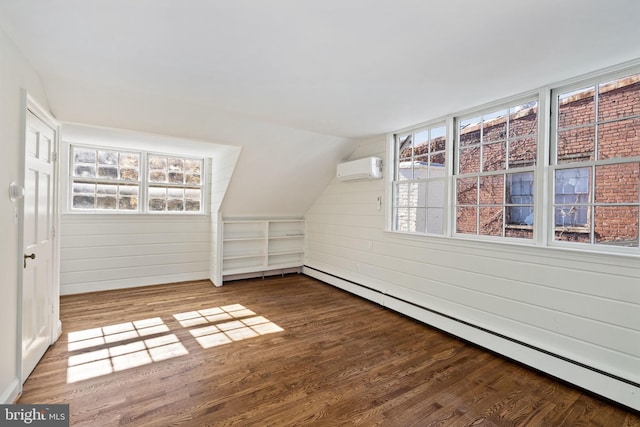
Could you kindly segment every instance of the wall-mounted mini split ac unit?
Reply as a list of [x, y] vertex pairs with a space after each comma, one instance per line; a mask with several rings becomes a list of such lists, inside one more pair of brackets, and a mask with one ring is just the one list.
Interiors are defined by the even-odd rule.
[[368, 157], [339, 164], [337, 165], [337, 179], [340, 181], [346, 181], [369, 180], [382, 178], [382, 159], [378, 157]]

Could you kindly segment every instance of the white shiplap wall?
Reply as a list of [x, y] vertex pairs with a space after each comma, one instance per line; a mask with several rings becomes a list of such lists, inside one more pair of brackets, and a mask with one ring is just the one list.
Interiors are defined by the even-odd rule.
[[[385, 195], [386, 187], [384, 180], [343, 183], [334, 180], [306, 214], [307, 232], [306, 273], [549, 373], [634, 408], [640, 409], [640, 314], [640, 262], [637, 257], [626, 257], [549, 248], [437, 237], [411, 236], [385, 232], [385, 205], [378, 211], [376, 199]], [[351, 158], [375, 155], [386, 160], [385, 138], [378, 138], [362, 144]]]
[[62, 217], [61, 241], [61, 294], [68, 294], [194, 280], [207, 279], [209, 275], [211, 225], [209, 216], [149, 215], [79, 215], [69, 214]]
[[[224, 198], [237, 163], [241, 147], [155, 134], [69, 123], [63, 125], [63, 142], [61, 148], [61, 181], [63, 214], [61, 231], [61, 293], [66, 294], [194, 280], [210, 279], [214, 281], [220, 275], [216, 268], [218, 255], [217, 232], [220, 206]], [[121, 214], [101, 215], [68, 213], [68, 173], [69, 145], [74, 143], [139, 150], [145, 150], [201, 157], [206, 158], [205, 198], [208, 208], [208, 215], [135, 215]]]

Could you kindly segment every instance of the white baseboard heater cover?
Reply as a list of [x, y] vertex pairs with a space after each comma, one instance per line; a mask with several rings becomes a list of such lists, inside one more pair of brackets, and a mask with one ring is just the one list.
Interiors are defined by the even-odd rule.
[[368, 157], [337, 164], [337, 180], [344, 182], [348, 181], [369, 180], [378, 179], [382, 178], [382, 159], [378, 157]]
[[563, 380], [635, 410], [640, 410], [640, 384], [616, 376], [533, 346], [467, 323], [446, 315], [392, 296], [321, 270], [305, 265], [302, 273], [336, 287], [340, 288], [400, 313], [497, 353]]

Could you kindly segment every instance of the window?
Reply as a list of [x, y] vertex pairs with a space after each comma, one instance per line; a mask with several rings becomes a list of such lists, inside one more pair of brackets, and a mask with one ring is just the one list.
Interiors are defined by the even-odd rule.
[[562, 227], [564, 231], [569, 231], [570, 228], [576, 232], [585, 231], [588, 233], [588, 210], [590, 179], [590, 172], [589, 168], [558, 169], [555, 174], [555, 223], [556, 227]]
[[70, 162], [71, 210], [80, 212], [177, 213], [203, 213], [203, 180], [204, 160], [200, 158], [191, 158], [180, 156], [130, 151], [83, 146], [70, 146]]
[[82, 210], [137, 211], [139, 205], [140, 183], [140, 153], [98, 149], [94, 148], [72, 146], [71, 151], [71, 193], [72, 191], [71, 202], [72, 209]]
[[555, 220], [554, 241], [569, 241], [597, 245], [608, 245], [638, 247], [639, 236], [640, 146], [640, 73], [611, 80], [598, 80], [588, 85], [552, 91], [555, 125], [553, 129], [552, 139], [555, 143], [552, 159], [553, 205]]
[[444, 233], [445, 190], [446, 178], [445, 158], [446, 130], [444, 123], [409, 133], [396, 136], [395, 141], [395, 149], [397, 161], [394, 176], [394, 216], [393, 227], [394, 231], [440, 234]]
[[507, 199], [512, 204], [506, 208], [508, 227], [517, 228], [516, 226], [533, 226], [533, 202], [534, 194], [533, 189], [534, 185], [533, 178], [533, 172], [525, 172], [521, 173], [508, 174], [507, 190], [508, 188]]
[[[498, 240], [515, 239], [533, 244], [561, 246], [594, 250], [640, 254], [640, 106], [640, 74], [637, 65], [633, 71], [623, 70], [558, 87], [540, 89], [537, 95], [473, 113], [448, 117], [436, 125], [421, 127], [395, 135], [393, 142], [394, 164], [391, 231]], [[549, 128], [548, 139], [537, 131]], [[537, 99], [551, 99], [541, 106]], [[450, 127], [454, 132], [450, 137], [445, 130]], [[451, 165], [445, 167], [445, 158]], [[539, 229], [544, 223], [547, 230]]]
[[495, 110], [485, 114], [462, 117], [456, 120], [456, 140], [457, 158], [455, 184], [455, 233], [462, 234], [533, 239], [534, 182], [537, 153], [538, 104], [536, 100], [527, 101]]
[[148, 212], [199, 212], [201, 208], [201, 182], [202, 160], [154, 154], [148, 156]]

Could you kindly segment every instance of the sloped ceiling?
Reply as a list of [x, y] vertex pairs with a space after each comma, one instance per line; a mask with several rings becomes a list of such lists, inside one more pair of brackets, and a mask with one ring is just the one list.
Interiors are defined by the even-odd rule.
[[[524, 1], [502, 0], [380, 0], [268, 0], [91, 0], [0, 0], [0, 7], [10, 25], [10, 33], [41, 75], [46, 85], [56, 85], [62, 80], [115, 89], [162, 95], [167, 98], [193, 103], [252, 118], [329, 135], [357, 137], [390, 131], [485, 101], [524, 91], [604, 66], [640, 57], [640, 3], [636, 0], [546, 0]], [[52, 109], [62, 117], [74, 116], [81, 105], [67, 102], [63, 95], [50, 98]]]
[[[640, 58], [640, 2], [636, 0], [429, 0], [232, 0], [0, 0], [0, 24], [42, 77], [52, 112], [61, 120], [207, 139], [244, 146], [238, 169], [230, 190], [240, 192], [227, 207], [234, 212], [244, 210], [252, 195], [265, 204], [270, 199], [254, 192], [252, 182], [269, 187], [272, 195], [280, 191], [305, 199], [288, 210], [303, 211], [315, 194], [293, 189], [304, 184], [302, 165], [314, 164], [314, 183], [331, 178], [335, 161], [353, 150], [353, 139], [381, 134], [618, 63]], [[269, 165], [276, 176], [265, 180], [250, 172]]]

